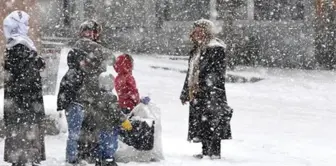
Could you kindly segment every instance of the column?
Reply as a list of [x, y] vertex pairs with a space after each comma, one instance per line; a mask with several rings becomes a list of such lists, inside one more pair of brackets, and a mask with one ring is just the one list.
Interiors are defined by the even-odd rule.
[[247, 0], [247, 8], [248, 16], [248, 20], [254, 20], [254, 0]]
[[217, 20], [218, 13], [216, 8], [217, 2], [216, 0], [210, 0], [210, 6], [209, 4], [210, 12], [210, 20], [215, 21], [213, 20]]

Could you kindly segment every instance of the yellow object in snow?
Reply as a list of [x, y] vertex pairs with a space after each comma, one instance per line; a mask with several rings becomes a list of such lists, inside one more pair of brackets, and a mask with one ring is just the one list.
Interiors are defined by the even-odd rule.
[[132, 130], [132, 124], [131, 123], [128, 119], [126, 120], [121, 124], [122, 128], [128, 131]]

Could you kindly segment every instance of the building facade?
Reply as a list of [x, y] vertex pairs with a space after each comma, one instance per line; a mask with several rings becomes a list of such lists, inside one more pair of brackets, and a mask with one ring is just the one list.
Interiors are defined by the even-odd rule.
[[76, 38], [78, 27], [83, 20], [90, 19], [95, 19], [102, 23], [104, 30], [102, 38], [104, 44], [115, 51], [145, 53], [156, 53], [174, 55], [186, 55], [190, 48], [189, 35], [193, 21], [202, 18], [212, 19], [216, 24], [219, 37], [227, 43], [230, 62], [234, 65], [258, 65], [274, 67], [313, 68], [318, 68], [327, 63], [331, 63], [325, 68], [332, 68], [336, 64], [333, 52], [335, 44], [332, 37], [334, 26], [333, 16], [336, 16], [333, 11], [333, 0], [229, 0], [37, 0], [40, 12], [41, 37], [47, 40], [54, 38]]

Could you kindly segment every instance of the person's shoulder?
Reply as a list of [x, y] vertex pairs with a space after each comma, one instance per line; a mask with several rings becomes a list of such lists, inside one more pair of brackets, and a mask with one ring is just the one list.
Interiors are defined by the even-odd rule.
[[11, 47], [6, 49], [9, 53], [10, 54], [24, 54], [28, 56], [29, 54], [29, 56], [33, 55], [37, 55], [37, 52], [35, 50], [31, 50], [30, 48], [23, 44], [17, 44]]
[[26, 46], [22, 44], [17, 44], [8, 49], [13, 50], [23, 50], [30, 51], [30, 49]]
[[89, 53], [84, 50], [80, 48], [75, 47], [73, 48], [68, 52], [68, 56], [74, 56], [76, 57], [80, 56], [84, 56], [88, 54]]
[[207, 48], [214, 49], [223, 49], [225, 50], [227, 46], [225, 45], [227, 44], [223, 43], [225, 42], [217, 38], [215, 38], [211, 40], [210, 41], [207, 45]]
[[102, 50], [103, 50], [104, 47], [100, 44], [96, 42], [91, 40], [92, 39], [85, 38], [81, 38], [77, 40], [75, 44], [75, 48], [85, 50], [89, 49], [93, 50], [91, 49], [97, 50], [95, 49]]
[[212, 54], [225, 54], [226, 46], [226, 44], [221, 40], [217, 38], [213, 39], [208, 43], [208, 44], [206, 48], [208, 51], [209, 52]]

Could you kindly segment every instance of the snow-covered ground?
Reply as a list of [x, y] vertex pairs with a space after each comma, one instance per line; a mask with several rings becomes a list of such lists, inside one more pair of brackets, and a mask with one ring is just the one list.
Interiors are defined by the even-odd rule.
[[[134, 73], [141, 95], [150, 95], [153, 102], [162, 109], [163, 139], [163, 145], [165, 160], [157, 163], [138, 163], [118, 164], [133, 166], [137, 165], [164, 166], [240, 166], [336, 166], [336, 134], [335, 130], [336, 122], [336, 73], [329, 71], [314, 71], [292, 70], [257, 68], [239, 68], [233, 73], [244, 76], [258, 76], [266, 79], [257, 83], [231, 84], [226, 85], [229, 105], [234, 108], [235, 112], [232, 120], [233, 140], [222, 141], [222, 159], [214, 162], [209, 159], [198, 160], [191, 158], [193, 154], [200, 152], [201, 148], [200, 144], [192, 144], [187, 142], [188, 107], [180, 104], [179, 97], [185, 76], [185, 74], [171, 70], [155, 69], [149, 66], [160, 66], [178, 69], [186, 69], [186, 61], [174, 61], [163, 58], [157, 58], [150, 56], [135, 56], [135, 69]], [[47, 161], [43, 162], [43, 166], [64, 166], [66, 134], [61, 134], [57, 136], [47, 136], [46, 140], [47, 156]], [[47, 111], [55, 114], [56, 98], [52, 96], [45, 96]], [[65, 72], [66, 59], [63, 52], [60, 76]], [[3, 158], [3, 141], [0, 141], [0, 158]], [[7, 166], [5, 162], [0, 161], [0, 165]]]

